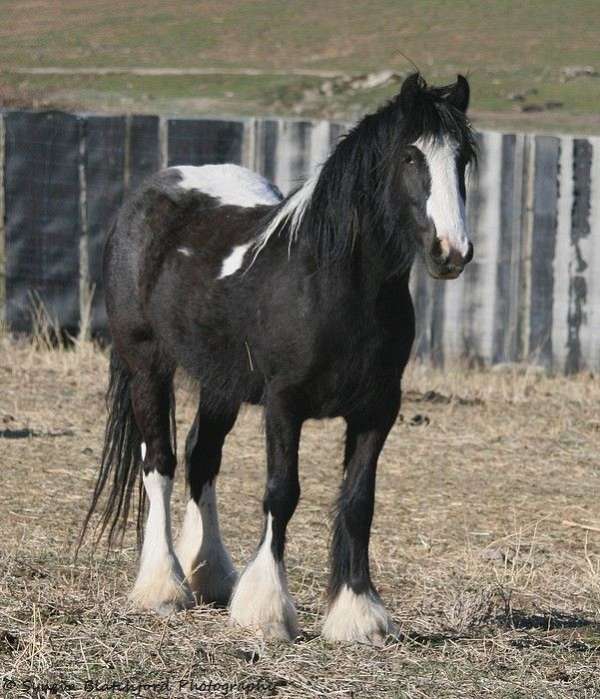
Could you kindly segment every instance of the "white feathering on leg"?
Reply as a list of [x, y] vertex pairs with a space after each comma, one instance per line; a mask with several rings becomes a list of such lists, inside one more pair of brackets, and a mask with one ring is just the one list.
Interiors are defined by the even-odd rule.
[[268, 514], [265, 538], [254, 558], [248, 565], [242, 574], [234, 590], [230, 605], [230, 615], [232, 623], [242, 626], [260, 630], [265, 638], [291, 641], [298, 636], [297, 614], [288, 590], [285, 570], [282, 561], [276, 561], [271, 550], [272, 538], [272, 515]]
[[[155, 471], [143, 475], [144, 486], [150, 503], [138, 575], [129, 599], [142, 609], [153, 609], [164, 615], [189, 606], [194, 603], [192, 596], [172, 547], [170, 515], [170, 500], [173, 483], [172, 479]], [[142, 443], [142, 458], [145, 457], [146, 445]]]
[[226, 605], [229, 601], [237, 575], [229, 555], [222, 541], [219, 524], [215, 488], [214, 483], [205, 483], [198, 505], [193, 499], [189, 500], [180, 537], [177, 546], [177, 554], [185, 576], [198, 602], [209, 603], [213, 602]]
[[345, 584], [339, 592], [329, 610], [321, 633], [328, 641], [337, 641], [354, 642], [375, 645], [382, 645], [387, 636], [396, 634], [397, 630], [383, 604], [374, 591], [358, 594]]

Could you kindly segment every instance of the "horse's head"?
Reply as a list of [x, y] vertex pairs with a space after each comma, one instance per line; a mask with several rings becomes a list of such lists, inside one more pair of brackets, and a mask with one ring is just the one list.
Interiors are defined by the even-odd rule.
[[473, 246], [469, 239], [465, 209], [466, 190], [465, 173], [467, 165], [475, 159], [476, 150], [472, 131], [466, 116], [469, 99], [469, 86], [465, 77], [459, 76], [455, 84], [439, 88], [429, 87], [417, 73], [404, 80], [397, 102], [402, 112], [402, 134], [395, 157], [395, 170], [393, 187], [399, 206], [403, 209], [398, 212], [405, 226], [410, 229], [423, 255], [429, 273], [437, 279], [452, 279], [458, 277], [473, 255]]

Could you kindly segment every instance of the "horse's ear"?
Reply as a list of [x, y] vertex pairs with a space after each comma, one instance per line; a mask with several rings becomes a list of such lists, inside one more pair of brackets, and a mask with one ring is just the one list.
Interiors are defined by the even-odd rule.
[[459, 74], [456, 82], [449, 93], [447, 97], [448, 102], [461, 111], [466, 112], [468, 108], [470, 95], [470, 88], [467, 79], [463, 76]]
[[400, 94], [400, 103], [404, 114], [410, 114], [413, 109], [418, 105], [424, 85], [424, 81], [419, 73], [411, 73], [404, 81], [401, 87]]

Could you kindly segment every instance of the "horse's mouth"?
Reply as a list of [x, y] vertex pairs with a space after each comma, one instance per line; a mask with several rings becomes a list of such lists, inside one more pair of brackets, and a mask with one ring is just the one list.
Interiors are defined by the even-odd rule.
[[450, 280], [458, 278], [462, 272], [465, 265], [451, 263], [447, 261], [440, 261], [426, 254], [424, 256], [428, 273], [432, 278], [440, 280]]
[[429, 273], [434, 279], [441, 280], [450, 280], [458, 278], [461, 274], [464, 268], [456, 267], [452, 269], [448, 269], [436, 270], [428, 269]]

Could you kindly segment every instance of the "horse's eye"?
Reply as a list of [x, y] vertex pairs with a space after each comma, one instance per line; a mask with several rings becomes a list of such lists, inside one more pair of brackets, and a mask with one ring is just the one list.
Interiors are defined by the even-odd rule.
[[405, 164], [412, 164], [415, 162], [412, 154], [407, 154], [404, 156], [404, 160]]

